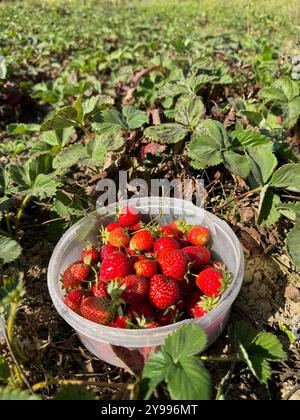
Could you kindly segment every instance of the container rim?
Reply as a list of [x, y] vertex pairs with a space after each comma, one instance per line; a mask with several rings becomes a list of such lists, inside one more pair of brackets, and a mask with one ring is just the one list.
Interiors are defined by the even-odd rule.
[[[75, 331], [82, 335], [97, 341], [110, 344], [133, 347], [144, 347], [145, 343], [135, 343], [135, 340], [143, 340], [151, 343], [151, 345], [161, 345], [166, 335], [172, 332], [176, 329], [186, 324], [196, 324], [203, 328], [207, 327], [213, 323], [217, 318], [230, 309], [240, 290], [243, 281], [244, 269], [244, 257], [241, 245], [238, 239], [233, 231], [227, 223], [211, 213], [202, 208], [198, 208], [190, 202], [174, 198], [168, 198], [168, 204], [173, 205], [174, 209], [178, 205], [183, 206], [193, 212], [203, 212], [206, 224], [213, 225], [217, 223], [219, 228], [221, 228], [236, 250], [239, 264], [230, 286], [223, 296], [221, 301], [218, 306], [202, 318], [185, 320], [172, 324], [151, 329], [139, 329], [135, 330], [114, 328], [95, 323], [84, 318], [69, 309], [65, 304], [58, 292], [58, 279], [55, 279], [51, 276], [55, 269], [56, 262], [65, 244], [66, 240], [70, 241], [70, 235], [76, 232], [87, 220], [96, 214], [103, 215], [109, 214], [110, 210], [115, 208], [115, 204], [101, 208], [85, 217], [72, 226], [62, 237], [55, 248], [49, 263], [47, 276], [48, 280], [48, 288], [53, 303], [56, 309], [65, 321], [75, 329]], [[143, 206], [154, 202], [153, 207], [157, 207], [157, 203], [161, 203], [160, 197], [147, 197], [144, 199], [137, 199]], [[134, 200], [123, 200], [118, 205], [134, 204]]]

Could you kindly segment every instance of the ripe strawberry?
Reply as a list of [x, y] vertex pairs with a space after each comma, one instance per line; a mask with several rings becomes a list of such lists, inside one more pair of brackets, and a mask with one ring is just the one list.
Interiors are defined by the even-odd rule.
[[281, 115], [277, 117], [277, 124], [282, 125], [283, 121], [283, 117]]
[[105, 259], [102, 263], [100, 270], [100, 277], [101, 281], [107, 282], [107, 281], [125, 277], [133, 273], [133, 268], [131, 260], [127, 256], [120, 252], [115, 252]]
[[190, 229], [188, 236], [188, 241], [189, 239], [190, 243], [196, 246], [202, 246], [208, 243], [210, 238], [210, 233], [208, 229], [206, 227], [202, 226], [195, 226]]
[[179, 238], [175, 239], [179, 242], [180, 245], [181, 250], [182, 249], [191, 245], [187, 238], [183, 237], [184, 238]]
[[124, 288], [124, 290], [121, 295], [121, 298], [128, 304], [133, 304], [141, 301], [147, 296], [149, 289], [149, 282], [147, 278], [142, 276], [136, 275], [130, 275], [119, 281], [119, 287]]
[[208, 264], [211, 258], [211, 251], [207, 248], [201, 246], [195, 247], [197, 246], [189, 246], [184, 248], [183, 247], [182, 251], [187, 258], [189, 263], [191, 263], [191, 264], [190, 268], [192, 272], [199, 273], [199, 272], [203, 266]]
[[117, 248], [110, 244], [107, 244], [103, 246], [101, 250], [101, 260], [103, 261], [112, 254], [119, 250]]
[[167, 237], [169, 236], [165, 237], [162, 237], [158, 239], [155, 243], [154, 248], [154, 252], [157, 253], [165, 251], [177, 250], [180, 249], [180, 245], [179, 245], [178, 241], [171, 237]]
[[85, 295], [84, 291], [83, 291], [79, 289], [75, 289], [67, 294], [64, 299], [64, 303], [73, 311], [80, 315], [80, 307]]
[[194, 313], [195, 305], [201, 300], [202, 294], [199, 290], [192, 291], [194, 292], [189, 293], [186, 299], [186, 306], [185, 306], [187, 314], [191, 317], [194, 317], [195, 314]]
[[117, 228], [122, 227], [120, 224], [121, 223], [114, 222], [110, 223], [110, 224], [106, 226], [106, 230], [109, 232], [110, 232]]
[[134, 208], [130, 206], [127, 206], [123, 208], [118, 216], [119, 222], [123, 227], [130, 227], [135, 225], [139, 223], [141, 219], [141, 214]]
[[106, 241], [107, 239], [108, 243], [117, 248], [121, 248], [126, 247], [129, 243], [130, 239], [128, 234], [123, 227], [119, 227], [109, 232], [107, 232], [107, 237], [104, 232], [104, 237], [106, 236]]
[[212, 297], [217, 297], [221, 295], [228, 287], [231, 281], [231, 275], [227, 272], [223, 274], [219, 271], [213, 268], [206, 268], [197, 276], [196, 280], [196, 284], [199, 289], [207, 296]]
[[176, 220], [170, 224], [170, 227], [178, 232], [178, 236], [181, 237], [185, 235], [188, 231], [188, 227], [186, 222], [183, 218], [179, 218], [181, 219]]
[[130, 227], [130, 231], [135, 232], [136, 232], [143, 229], [142, 223], [138, 223]]
[[98, 284], [94, 284], [91, 289], [91, 292], [93, 296], [100, 298], [104, 297], [108, 297], [109, 296], [107, 290], [107, 284], [104, 283], [99, 281]]
[[100, 324], [107, 325], [111, 322], [115, 315], [115, 311], [113, 308], [111, 299], [106, 297], [102, 298], [98, 298], [93, 296], [94, 297], [89, 297], [83, 300], [80, 310], [83, 317], [93, 322]]
[[130, 328], [130, 321], [127, 317], [123, 316], [119, 316], [110, 324], [108, 325], [113, 328], [118, 328], [125, 329]]
[[63, 273], [62, 278], [63, 287], [67, 290], [70, 290], [75, 289], [79, 286], [81, 285], [82, 281], [75, 278], [71, 271], [71, 267], [70, 267]]
[[195, 278], [191, 276], [187, 276], [189, 277], [180, 282], [179, 285], [181, 292], [186, 293], [188, 293], [192, 291], [196, 288], [195, 279]]
[[150, 232], [146, 230], [141, 230], [143, 231], [138, 232], [131, 238], [129, 246], [131, 250], [142, 252], [145, 251], [149, 251], [153, 249], [154, 243], [154, 239]]
[[152, 307], [147, 301], [142, 301], [144, 302], [137, 302], [128, 307], [127, 314], [128, 318], [131, 320], [144, 317], [147, 320], [151, 320], [154, 316], [153, 308]]
[[175, 229], [170, 226], [167, 226], [165, 225], [160, 227], [161, 233], [166, 236], [177, 238], [179, 237], [179, 231], [176, 229]]
[[93, 246], [90, 244], [89, 243], [84, 251], [83, 250], [82, 257], [82, 262], [87, 265], [94, 265], [100, 261], [100, 255], [98, 250], [97, 247]]
[[178, 281], [183, 281], [186, 274], [188, 270], [188, 264], [184, 255], [181, 250], [174, 250], [170, 251], [159, 252], [158, 260], [161, 271], [164, 276], [170, 277]]
[[219, 301], [219, 298], [203, 297], [202, 297], [199, 302], [195, 305], [194, 312], [194, 317], [196, 318], [200, 318], [204, 316], [209, 312], [214, 309], [217, 305]]
[[148, 278], [150, 278], [156, 274], [157, 274], [158, 270], [157, 262], [155, 260], [145, 259], [141, 259], [134, 264], [134, 271], [135, 269], [137, 275], [144, 276]]
[[156, 316], [156, 320], [159, 324], [163, 326], [172, 324], [179, 321], [179, 320], [181, 316], [185, 305], [183, 300], [182, 299], [173, 307], [171, 307], [164, 311], [159, 312]]
[[152, 276], [150, 283], [150, 289], [149, 298], [152, 305], [156, 308], [163, 310], [168, 308], [179, 300], [180, 296], [180, 290], [178, 285], [176, 281], [163, 275], [159, 275]]
[[157, 328], [161, 326], [159, 323], [153, 321], [153, 322], [146, 323], [143, 328], [146, 329], [150, 329]]
[[73, 264], [70, 269], [71, 274], [73, 275], [76, 280], [81, 283], [82, 282], [88, 279], [88, 278], [90, 274], [91, 270], [90, 266], [85, 264], [80, 261]]

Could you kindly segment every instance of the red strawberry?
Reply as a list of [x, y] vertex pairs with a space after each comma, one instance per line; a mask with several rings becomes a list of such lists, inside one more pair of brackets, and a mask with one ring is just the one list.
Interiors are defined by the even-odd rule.
[[119, 250], [117, 248], [110, 244], [107, 244], [103, 246], [101, 250], [101, 260], [103, 261], [112, 254]]
[[98, 282], [98, 284], [93, 285], [91, 289], [91, 291], [92, 295], [99, 298], [104, 297], [108, 297], [107, 286], [106, 284], [102, 282]]
[[163, 275], [156, 275], [151, 278], [150, 285], [150, 290], [149, 297], [150, 301], [154, 307], [163, 310], [168, 308], [179, 300], [180, 296], [180, 290], [178, 285], [176, 281]]
[[119, 227], [107, 233], [107, 240], [111, 245], [115, 247], [120, 248], [126, 247], [129, 243], [130, 239], [128, 234], [123, 227]]
[[181, 292], [186, 293], [188, 293], [192, 291], [196, 288], [195, 280], [194, 277], [190, 276], [188, 276], [188, 278], [180, 282], [179, 285]]
[[193, 272], [199, 273], [199, 272], [203, 266], [208, 264], [211, 258], [211, 251], [208, 249], [204, 247], [200, 246], [196, 247], [197, 246], [190, 246], [183, 248], [182, 251], [187, 258], [189, 263], [191, 263], [191, 267], [190, 267]]
[[88, 265], [94, 265], [100, 261], [100, 255], [98, 251], [97, 247], [93, 246], [90, 244], [89, 243], [84, 251], [83, 250], [82, 257], [82, 262]]
[[189, 239], [190, 243], [196, 246], [200, 246], [204, 245], [208, 243], [210, 238], [210, 233], [208, 229], [206, 227], [202, 226], [195, 226], [190, 229], [188, 236], [188, 241]]
[[199, 289], [207, 296], [212, 297], [217, 297], [221, 295], [228, 287], [230, 283], [231, 279], [231, 275], [227, 272], [223, 274], [219, 271], [213, 268], [206, 268], [197, 276], [196, 280], [196, 284]]
[[166, 236], [177, 238], [178, 238], [179, 234], [179, 232], [178, 230], [173, 228], [170, 226], [161, 226], [160, 229], [162, 234]]
[[100, 270], [100, 279], [105, 282], [119, 278], [123, 278], [133, 273], [133, 268], [131, 260], [127, 256], [120, 252], [115, 252], [105, 259], [102, 263]]
[[183, 237], [184, 238], [179, 238], [175, 239], [179, 242], [181, 249], [182, 249], [191, 245], [187, 238]]
[[209, 312], [214, 309], [217, 305], [219, 301], [219, 298], [203, 297], [202, 297], [199, 302], [195, 305], [194, 312], [195, 319], [196, 318], [200, 318], [204, 316]]
[[150, 278], [154, 275], [157, 274], [158, 270], [157, 262], [155, 260], [145, 259], [141, 259], [134, 264], [134, 271], [135, 269], [137, 275], [144, 276]]
[[277, 119], [277, 124], [282, 125], [283, 121], [283, 117], [282, 116], [278, 116]]
[[174, 309], [173, 307], [167, 309], [166, 311], [160, 312], [156, 315], [156, 320], [159, 324], [163, 326], [172, 324], [173, 323], [178, 322], [183, 311], [185, 305], [183, 300], [181, 300], [175, 305]]
[[111, 322], [115, 315], [115, 311], [113, 308], [111, 299], [106, 297], [102, 298], [98, 298], [93, 296], [94, 297], [89, 297], [83, 300], [80, 310], [83, 317], [93, 322], [100, 324], [107, 325]]
[[149, 251], [153, 249], [154, 243], [154, 239], [150, 232], [146, 230], [141, 230], [143, 231], [138, 232], [131, 238], [129, 247], [132, 250], [141, 252], [145, 251]]
[[130, 206], [127, 206], [123, 208], [118, 217], [119, 221], [120, 224], [125, 227], [130, 227], [135, 225], [139, 223], [141, 219], [141, 215], [137, 210]]
[[173, 238], [169, 237], [161, 237], [155, 242], [154, 247], [154, 252], [157, 253], [165, 251], [176, 250], [180, 249], [180, 245], [179, 245], [178, 241]]
[[143, 226], [142, 228], [142, 223], [138, 223], [130, 227], [130, 231], [135, 232], [141, 230], [142, 230]]
[[183, 281], [186, 274], [188, 270], [188, 264], [184, 255], [182, 251], [178, 250], [168, 251], [160, 252], [158, 258], [159, 265], [163, 275], [174, 279], [178, 281]]
[[81, 285], [82, 281], [75, 278], [71, 271], [71, 267], [70, 267], [63, 273], [62, 278], [63, 287], [67, 290], [71, 290], [76, 288]]
[[134, 275], [130, 275], [122, 279], [121, 279], [119, 283], [119, 287], [125, 287], [124, 291], [122, 292], [121, 297], [127, 304], [133, 304], [141, 301], [147, 296], [149, 289], [149, 282], [147, 278], [142, 276]]
[[195, 314], [194, 313], [195, 305], [201, 300], [202, 294], [199, 290], [195, 290], [189, 294], [188, 295], [186, 299], [186, 310], [187, 314], [191, 317], [194, 317]]
[[109, 232], [110, 232], [117, 228], [122, 227], [120, 224], [121, 223], [114, 222], [110, 223], [110, 224], [106, 226], [106, 230]]
[[113, 328], [117, 328], [126, 329], [130, 327], [130, 321], [127, 317], [123, 316], [119, 316], [110, 324], [108, 325]]
[[151, 306], [147, 301], [142, 301], [144, 302], [137, 302], [133, 304], [128, 308], [127, 313], [127, 315], [131, 321], [137, 318], [141, 318], [143, 317], [147, 320], [153, 319], [154, 315], [154, 314], [153, 310]]
[[73, 311], [80, 315], [80, 307], [85, 295], [84, 291], [83, 291], [79, 289], [75, 289], [67, 294], [64, 299], [64, 303]]
[[181, 219], [176, 220], [170, 224], [170, 227], [178, 232], [178, 236], [181, 237], [187, 233], [188, 229], [188, 227], [185, 220], [183, 218], [179, 218]]
[[71, 273], [78, 282], [80, 282], [80, 283], [88, 279], [88, 278], [90, 274], [91, 270], [90, 266], [85, 264], [80, 261], [75, 263], [70, 267], [70, 271]]
[[161, 325], [156, 322], [148, 322], [150, 323], [146, 323], [143, 328], [146, 329], [151, 329], [160, 327]]

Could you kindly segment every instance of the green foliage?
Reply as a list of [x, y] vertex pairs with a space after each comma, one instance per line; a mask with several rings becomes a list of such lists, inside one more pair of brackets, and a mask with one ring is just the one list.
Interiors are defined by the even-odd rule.
[[97, 399], [95, 394], [91, 391], [87, 390], [84, 386], [78, 385], [62, 385], [55, 396], [55, 400], [80, 401], [87, 400], [91, 401]]
[[22, 251], [22, 249], [20, 245], [14, 240], [8, 237], [1, 235], [0, 236], [0, 263], [7, 263], [11, 262], [15, 260], [21, 255]]
[[15, 389], [8, 387], [4, 387], [6, 388], [0, 388], [0, 400], [3, 401], [8, 401], [15, 400], [13, 401], [27, 400], [31, 400], [29, 401], [36, 400], [41, 400], [41, 399], [38, 395], [34, 394], [34, 395], [30, 394], [29, 391], [25, 390]]

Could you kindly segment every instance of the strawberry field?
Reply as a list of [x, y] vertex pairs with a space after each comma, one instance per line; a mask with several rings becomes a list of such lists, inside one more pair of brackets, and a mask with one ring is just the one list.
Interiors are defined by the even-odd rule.
[[[0, 378], [0, 400], [14, 399], [183, 400], [300, 400], [300, 48], [300, 8], [298, 0], [122, 1], [39, 1], [27, 0], [22, 2], [4, 1], [0, 3]], [[61, 236], [77, 222], [96, 210], [98, 181], [113, 180], [119, 188], [120, 171], [125, 171], [130, 195], [138, 192], [132, 180], [143, 179], [149, 187], [152, 179], [189, 180], [189, 197], [196, 203], [197, 181], [203, 180], [203, 197], [205, 209], [229, 225], [239, 240], [245, 257], [244, 281], [224, 331], [213, 345], [205, 349], [209, 334], [194, 323], [184, 323], [166, 338], [158, 351], [141, 360], [139, 354], [114, 345], [112, 350], [127, 368], [123, 369], [104, 362], [89, 352], [54, 307], [47, 285], [47, 274], [50, 258]], [[98, 315], [96, 323], [127, 330], [155, 329], [193, 317], [204, 317], [220, 303], [232, 276], [221, 260], [215, 262], [208, 245], [211, 232], [181, 221], [162, 227], [155, 220], [144, 222], [120, 209], [111, 232], [101, 227], [101, 252], [126, 248], [127, 255], [118, 251], [116, 277], [124, 277], [118, 296], [112, 284], [102, 293], [121, 305], [133, 305], [139, 296], [148, 297], [151, 304], [149, 318], [143, 310], [139, 319]], [[90, 279], [92, 274], [103, 281], [112, 280], [97, 243], [93, 243], [72, 272], [64, 275], [62, 282], [67, 292], [73, 292], [74, 278]], [[81, 309], [69, 300], [67, 306], [91, 321], [96, 319], [87, 303], [92, 289], [80, 286], [75, 295], [76, 300], [88, 297]], [[177, 282], [186, 281], [186, 274], [196, 276], [196, 300]], [[202, 284], [209, 273], [214, 269], [214, 281], [223, 283], [217, 291]], [[160, 255], [160, 241], [170, 247], [173, 256]], [[128, 291], [137, 276], [145, 278], [131, 295]], [[201, 298], [206, 302], [195, 313], [194, 306]], [[125, 265], [135, 257], [134, 272]], [[187, 310], [186, 301], [193, 302], [192, 311]], [[196, 260], [203, 271], [195, 270]]]

